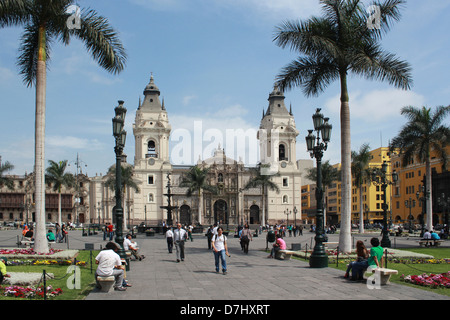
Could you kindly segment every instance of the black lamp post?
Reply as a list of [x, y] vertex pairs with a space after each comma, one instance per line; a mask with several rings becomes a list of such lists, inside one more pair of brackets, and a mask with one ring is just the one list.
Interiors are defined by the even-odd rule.
[[[326, 253], [324, 243], [326, 240], [323, 227], [324, 223], [323, 208], [322, 170], [321, 165], [323, 154], [327, 149], [327, 145], [330, 141], [332, 125], [328, 123], [329, 118], [324, 118], [320, 108], [318, 108], [313, 116], [313, 118], [314, 130], [309, 130], [308, 129], [309, 134], [306, 137], [307, 150], [310, 152], [311, 158], [316, 158], [317, 171], [316, 192], [317, 209], [316, 214], [316, 227], [315, 246], [310, 257], [310, 267], [315, 268], [321, 268], [328, 267], [328, 257]], [[317, 133], [317, 140], [313, 133], [315, 129]], [[320, 140], [320, 136], [322, 136], [322, 143]]]
[[438, 206], [442, 206], [443, 210], [443, 221], [445, 225], [446, 230], [443, 231], [449, 232], [448, 231], [448, 225], [449, 221], [448, 220], [448, 209], [450, 206], [450, 197], [446, 197], [445, 193], [442, 193], [437, 199]]
[[405, 207], [408, 208], [409, 208], [409, 214], [408, 218], [409, 222], [409, 233], [412, 233], [412, 221], [414, 217], [412, 215], [411, 210], [414, 206], [415, 208], [415, 200], [413, 200], [410, 196], [409, 200], [405, 200]]
[[383, 230], [382, 235], [381, 246], [385, 248], [391, 248], [391, 242], [389, 238], [389, 233], [387, 219], [387, 211], [388, 207], [387, 202], [387, 192], [386, 194], [387, 185], [395, 184], [398, 180], [398, 175], [395, 171], [391, 174], [391, 180], [388, 179], [387, 168], [388, 165], [386, 161], [384, 161], [381, 167], [381, 170], [374, 169], [372, 173], [372, 180], [375, 185], [381, 185], [383, 193]]
[[124, 101], [118, 100], [119, 105], [115, 109], [115, 116], [112, 120], [113, 130], [113, 134], [116, 144], [114, 149], [116, 156], [116, 187], [115, 193], [116, 203], [113, 209], [113, 215], [115, 216], [116, 228], [116, 235], [115, 240], [119, 245], [119, 251], [118, 253], [121, 258], [126, 259], [126, 254], [123, 247], [123, 219], [122, 194], [122, 181], [121, 161], [126, 138], [126, 132], [124, 129], [125, 117], [127, 110], [123, 107]]

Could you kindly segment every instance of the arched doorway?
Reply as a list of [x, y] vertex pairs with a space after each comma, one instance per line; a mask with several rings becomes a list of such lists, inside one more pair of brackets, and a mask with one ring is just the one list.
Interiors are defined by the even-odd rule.
[[220, 224], [227, 224], [228, 222], [228, 210], [226, 201], [219, 199], [214, 204], [214, 222]]
[[189, 225], [191, 224], [191, 220], [190, 207], [187, 205], [182, 205], [180, 208], [180, 222], [183, 226], [185, 225]]
[[250, 219], [249, 223], [252, 224], [260, 224], [259, 211], [259, 206], [255, 205], [252, 205], [250, 208]]

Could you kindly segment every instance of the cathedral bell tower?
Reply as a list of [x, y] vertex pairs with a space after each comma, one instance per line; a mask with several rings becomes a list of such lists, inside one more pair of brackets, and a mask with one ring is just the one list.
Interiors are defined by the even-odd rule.
[[155, 84], [153, 74], [143, 92], [145, 98], [142, 102], [140, 97], [133, 128], [133, 132], [135, 140], [134, 175], [139, 184], [140, 194], [135, 196], [134, 210], [145, 214], [149, 223], [156, 222], [167, 219], [165, 210], [159, 207], [166, 205], [166, 200], [163, 195], [167, 182], [167, 173], [172, 172], [172, 165], [170, 164], [169, 149], [169, 140], [171, 129], [164, 101], [160, 102], [160, 90]]
[[267, 190], [267, 211], [266, 222], [286, 220], [286, 210], [292, 213], [295, 209], [299, 213], [296, 218], [299, 219], [301, 214], [301, 177], [296, 158], [296, 138], [299, 133], [296, 127], [294, 118], [291, 107], [287, 109], [284, 102], [285, 96], [276, 85], [268, 98], [269, 103], [268, 107], [263, 113], [258, 136], [260, 147], [261, 174], [273, 175], [272, 180], [279, 186], [279, 191]]

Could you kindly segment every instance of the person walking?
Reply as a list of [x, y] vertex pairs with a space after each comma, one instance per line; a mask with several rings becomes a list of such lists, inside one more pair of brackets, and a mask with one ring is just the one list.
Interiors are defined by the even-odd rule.
[[206, 237], [207, 235], [208, 250], [211, 250], [212, 248], [211, 242], [213, 234], [213, 227], [212, 225], [208, 228], [207, 232]]
[[226, 259], [225, 255], [229, 257], [230, 257], [229, 253], [228, 252], [227, 242], [227, 238], [224, 234], [223, 236], [223, 231], [222, 227], [218, 227], [217, 230], [217, 235], [213, 236], [212, 241], [212, 245], [214, 252], [216, 273], [219, 273], [220, 268], [219, 267], [219, 258], [221, 261], [223, 275], [227, 274], [227, 266]]
[[185, 255], [184, 251], [185, 247], [185, 242], [187, 238], [187, 234], [186, 230], [182, 229], [180, 223], [177, 224], [177, 229], [174, 230], [174, 237], [176, 252], [177, 258], [177, 262], [184, 261]]
[[246, 224], [240, 235], [241, 245], [242, 243], [244, 253], [248, 254], [249, 244], [250, 241], [252, 241], [252, 236], [251, 231], [249, 228], [248, 224]]
[[166, 232], [165, 235], [167, 243], [169, 253], [172, 253], [173, 249], [173, 232], [170, 227], [168, 227]]

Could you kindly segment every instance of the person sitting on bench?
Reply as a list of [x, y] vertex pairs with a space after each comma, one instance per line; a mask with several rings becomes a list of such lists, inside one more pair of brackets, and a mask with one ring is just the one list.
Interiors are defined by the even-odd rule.
[[270, 254], [267, 258], [274, 258], [276, 257], [276, 253], [280, 250], [286, 250], [286, 244], [284, 240], [282, 238], [281, 234], [277, 234], [276, 237], [276, 241], [273, 245], [273, 247]]
[[383, 255], [384, 249], [380, 246], [380, 242], [378, 238], [375, 237], [370, 240], [372, 247], [370, 250], [369, 259], [365, 260], [359, 262], [357, 261], [353, 263], [352, 268], [352, 275], [351, 280], [355, 281], [359, 280], [363, 280], [363, 274], [365, 270], [369, 267], [374, 268], [381, 268], [383, 263]]

